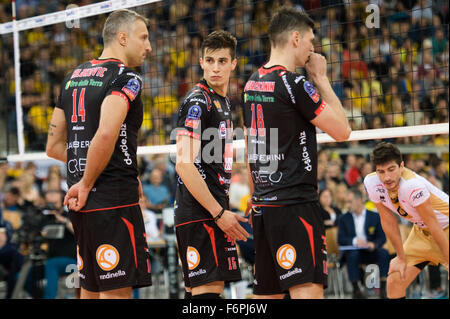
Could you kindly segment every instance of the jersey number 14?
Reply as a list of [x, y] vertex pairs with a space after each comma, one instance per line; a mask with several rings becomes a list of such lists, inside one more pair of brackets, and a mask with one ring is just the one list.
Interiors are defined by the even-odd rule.
[[[81, 121], [85, 123], [85, 108], [84, 104], [85, 96], [85, 92], [86, 88], [82, 88], [80, 94], [79, 100], [77, 106], [77, 89], [74, 89], [72, 95], [73, 100], [73, 105], [72, 107], [73, 111], [71, 119], [72, 124], [73, 123], [77, 123], [78, 121], [78, 116], [81, 116]], [[78, 111], [77, 109], [78, 106]]]

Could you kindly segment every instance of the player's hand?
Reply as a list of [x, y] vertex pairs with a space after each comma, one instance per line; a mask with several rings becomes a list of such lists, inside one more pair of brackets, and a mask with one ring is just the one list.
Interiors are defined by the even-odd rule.
[[235, 240], [241, 240], [246, 241], [249, 236], [248, 232], [239, 224], [239, 221], [246, 222], [248, 220], [228, 210], [225, 210], [222, 216], [216, 222], [218, 226], [224, 233], [230, 237]]
[[308, 77], [314, 82], [318, 79], [322, 78], [326, 78], [327, 64], [325, 57], [322, 55], [317, 53], [311, 52], [307, 61], [305, 64], [305, 68], [308, 74]]
[[68, 191], [64, 199], [64, 205], [68, 205], [69, 210], [78, 211], [79, 211], [85, 206], [91, 187], [86, 186], [83, 182], [83, 180], [80, 180], [80, 181], [72, 186]]
[[392, 259], [390, 263], [388, 275], [395, 272], [400, 272], [400, 274], [401, 280], [405, 280], [406, 263], [406, 259], [402, 259], [397, 256], [393, 259]]
[[244, 215], [246, 217], [248, 217], [248, 221], [251, 226], [252, 227], [253, 227], [252, 222], [252, 213], [251, 215], [252, 208], [253, 206], [251, 197], [247, 200], [247, 204], [246, 209]]
[[357, 238], [356, 242], [356, 246], [362, 248], [367, 248], [368, 246], [368, 244], [365, 239], [361, 238]]
[[375, 249], [375, 244], [372, 242], [367, 242], [367, 247], [370, 251], [374, 251]]

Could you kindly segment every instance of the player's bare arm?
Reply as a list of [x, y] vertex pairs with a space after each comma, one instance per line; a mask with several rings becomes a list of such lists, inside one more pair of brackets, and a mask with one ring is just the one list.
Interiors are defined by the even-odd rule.
[[[93, 138], [88, 151], [85, 171], [81, 180], [76, 184], [71, 187], [66, 195], [64, 202], [65, 205], [69, 204], [69, 210], [79, 211], [86, 203], [89, 193], [98, 177], [107, 165], [112, 155], [119, 134], [120, 128], [125, 119], [127, 112], [127, 104], [121, 97], [110, 95], [104, 99], [101, 107], [100, 122], [96, 133]], [[71, 200], [73, 197], [76, 201]]]
[[318, 89], [323, 99], [328, 105], [318, 116], [310, 122], [339, 142], [347, 140], [350, 136], [351, 130], [348, 120], [341, 103], [330, 84], [326, 74], [326, 59], [322, 55], [315, 53], [311, 53], [307, 62], [305, 65], [309, 78]]
[[425, 202], [415, 207], [417, 211], [421, 217], [423, 221], [427, 226], [429, 231], [438, 245], [445, 259], [446, 263], [446, 267], [448, 270], [449, 256], [449, 243], [448, 239], [439, 223], [433, 210], [432, 205], [430, 198], [428, 198]]
[[[200, 151], [201, 141], [195, 139], [188, 136], [177, 136], [177, 154], [176, 171], [187, 188], [192, 195], [205, 209], [209, 211], [212, 217], [216, 217], [222, 210], [222, 206], [218, 203], [209, 190], [207, 185], [201, 176], [194, 164], [194, 160], [199, 152]], [[217, 225], [229, 236], [236, 240], [246, 240], [249, 235], [239, 223], [239, 221], [247, 221], [246, 219], [228, 210], [224, 210], [223, 214], [217, 221]]]
[[66, 142], [67, 142], [66, 122], [64, 112], [61, 108], [54, 108], [54, 110], [50, 124], [47, 138], [46, 153], [49, 157], [59, 160], [63, 162], [67, 162]]

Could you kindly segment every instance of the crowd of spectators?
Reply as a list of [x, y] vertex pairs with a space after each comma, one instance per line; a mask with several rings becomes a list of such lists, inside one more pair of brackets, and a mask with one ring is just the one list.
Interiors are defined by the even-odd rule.
[[[225, 29], [234, 34], [238, 40], [237, 55], [239, 62], [230, 85], [230, 94], [234, 111], [235, 128], [241, 125], [240, 97], [243, 85], [253, 71], [267, 62], [270, 45], [266, 34], [271, 12], [281, 5], [294, 6], [307, 11], [316, 23], [315, 38], [316, 50], [326, 56], [328, 63], [328, 75], [352, 122], [353, 129], [362, 129], [448, 122], [448, 6], [445, 1], [413, 0], [346, 1], [342, 0], [173, 0], [156, 2], [135, 9], [149, 18], [153, 53], [140, 70], [144, 77], [144, 121], [139, 143], [143, 145], [169, 144], [179, 102], [185, 94], [202, 76], [199, 59], [201, 41], [212, 30]], [[107, 14], [81, 19], [79, 27], [69, 28], [63, 23], [27, 30], [20, 33], [22, 93], [27, 150], [43, 150], [49, 121], [64, 75], [79, 64], [99, 56], [102, 49], [102, 26]], [[13, 36], [9, 34], [1, 36], [0, 79], [2, 105], [0, 109], [8, 119], [7, 124], [9, 133], [16, 131], [14, 89]], [[50, 1], [22, 0], [17, 2], [18, 19], [67, 9], [68, 1]], [[365, 22], [373, 20], [365, 10], [369, 2], [379, 5], [379, 27], [372, 28]], [[10, 21], [10, 1], [0, 0], [0, 23]], [[79, 6], [91, 4], [92, 0], [78, 1]], [[432, 143], [434, 138], [428, 138], [425, 142]]]

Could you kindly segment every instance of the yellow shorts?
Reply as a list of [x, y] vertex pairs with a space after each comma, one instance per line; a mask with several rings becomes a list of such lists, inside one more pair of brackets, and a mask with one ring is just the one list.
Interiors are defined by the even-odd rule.
[[[403, 245], [406, 257], [407, 266], [414, 266], [421, 263], [428, 261], [433, 265], [444, 264], [445, 262], [444, 257], [438, 245], [434, 239], [429, 231], [422, 229], [416, 225], [414, 225], [408, 237]], [[449, 236], [449, 226], [444, 231], [448, 240]]]

